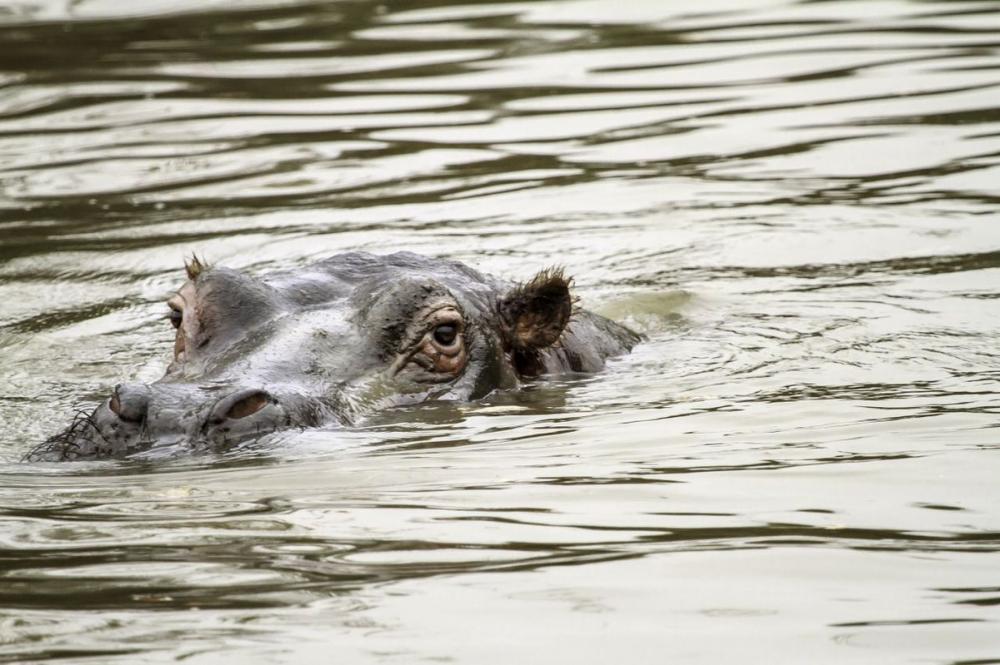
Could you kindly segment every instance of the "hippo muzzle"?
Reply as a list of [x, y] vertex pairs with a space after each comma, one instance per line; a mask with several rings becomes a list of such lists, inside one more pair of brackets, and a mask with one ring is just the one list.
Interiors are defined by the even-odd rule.
[[[202, 387], [182, 384], [119, 384], [111, 396], [87, 415], [80, 415], [68, 429], [46, 442], [48, 457], [67, 459], [102, 457], [120, 457], [159, 448], [218, 451], [238, 443], [291, 427], [315, 425], [322, 409], [299, 395], [282, 399], [261, 388]], [[35, 457], [43, 452], [37, 448]]]

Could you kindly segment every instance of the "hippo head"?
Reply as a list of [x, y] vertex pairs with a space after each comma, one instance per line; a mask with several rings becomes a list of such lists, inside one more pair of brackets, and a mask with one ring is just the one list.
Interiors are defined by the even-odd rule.
[[471, 400], [497, 389], [516, 386], [521, 379], [554, 370], [596, 370], [606, 356], [630, 347], [635, 335], [598, 316], [574, 311], [568, 281], [560, 271], [544, 271], [522, 284], [512, 284], [484, 275], [460, 263], [402, 253], [386, 256], [352, 253], [335, 256], [299, 269], [274, 273], [258, 278], [230, 268], [210, 267], [195, 259], [187, 264], [187, 281], [168, 301], [170, 323], [176, 330], [172, 360], [163, 378], [151, 384], [120, 384], [101, 405], [28, 454], [30, 460], [117, 457], [149, 450], [216, 449], [285, 428], [328, 425], [351, 426], [372, 413], [391, 407], [433, 400]]

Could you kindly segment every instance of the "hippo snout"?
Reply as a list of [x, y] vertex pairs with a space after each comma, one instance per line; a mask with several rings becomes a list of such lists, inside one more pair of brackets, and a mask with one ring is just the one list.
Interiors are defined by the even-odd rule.
[[237, 435], [265, 432], [289, 424], [286, 411], [278, 399], [268, 391], [260, 388], [214, 388], [204, 389], [192, 386], [131, 384], [119, 384], [106, 404], [109, 417], [106, 427], [114, 432], [131, 427], [140, 429], [140, 435], [156, 437], [173, 434], [201, 434], [203, 438], [230, 438]]
[[258, 437], [296, 424], [283, 400], [265, 389], [225, 386], [199, 386], [180, 384], [152, 384], [131, 383], [117, 385], [112, 395], [88, 414], [80, 414], [67, 429], [53, 437], [32, 453], [32, 459], [38, 460], [92, 457], [119, 457], [182, 443], [184, 448], [217, 449]]

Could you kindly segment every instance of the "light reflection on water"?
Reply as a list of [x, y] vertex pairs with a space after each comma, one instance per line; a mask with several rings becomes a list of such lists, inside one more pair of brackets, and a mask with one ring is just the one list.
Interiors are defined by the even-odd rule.
[[[990, 2], [701, 2], [696, 9], [658, 1], [555, 0], [509, 3], [254, 2], [233, 11], [226, 3], [117, 2], [5, 2], [0, 8], [0, 372], [0, 658], [7, 660], [257, 662], [343, 658], [364, 662], [574, 660], [796, 662], [802, 653], [827, 662], [992, 662], [1000, 657], [997, 621], [997, 308], [1000, 301], [999, 14]], [[414, 251], [457, 258], [510, 278], [553, 262], [567, 265], [585, 304], [644, 331], [650, 340], [597, 376], [545, 381], [473, 404], [435, 404], [401, 410], [354, 432], [308, 431], [216, 457], [53, 465], [17, 463], [22, 453], [123, 380], [156, 380], [171, 340], [161, 301], [178, 285], [182, 257], [194, 250], [221, 264], [258, 270], [296, 265], [346, 249]]]

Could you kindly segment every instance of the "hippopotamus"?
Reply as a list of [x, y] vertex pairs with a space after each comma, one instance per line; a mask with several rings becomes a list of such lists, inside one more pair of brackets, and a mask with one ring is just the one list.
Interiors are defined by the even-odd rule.
[[66, 429], [30, 451], [29, 461], [116, 458], [156, 451], [218, 450], [283, 429], [325, 426], [345, 429], [389, 408], [437, 400], [475, 401], [497, 390], [512, 389], [540, 375], [599, 371], [610, 357], [629, 352], [641, 337], [622, 325], [578, 307], [568, 278], [561, 269], [545, 269], [522, 282], [511, 282], [479, 272], [460, 262], [401, 252], [383, 256], [364, 253], [342, 253], [299, 268], [256, 276], [234, 269], [210, 265], [196, 256], [185, 263], [187, 281], [167, 300], [169, 324], [176, 330], [172, 360], [162, 378], [150, 384], [122, 383], [90, 413], [81, 412]]

